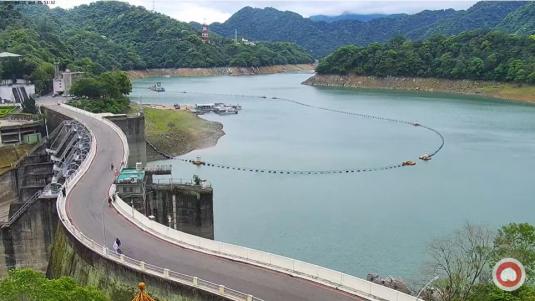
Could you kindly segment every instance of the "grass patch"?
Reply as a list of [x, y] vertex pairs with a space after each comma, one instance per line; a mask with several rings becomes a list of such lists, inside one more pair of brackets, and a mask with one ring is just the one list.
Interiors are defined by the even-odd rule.
[[161, 109], [145, 108], [145, 132], [147, 140], [154, 144], [157, 148], [166, 153], [172, 155], [178, 155], [183, 154], [195, 149], [214, 145], [219, 137], [223, 136], [222, 126], [220, 123], [208, 121], [200, 118], [190, 112]]
[[16, 108], [15, 106], [2, 106], [4, 107], [0, 107], [0, 118], [4, 117], [10, 114], [17, 109]]
[[500, 84], [492, 86], [484, 87], [480, 90], [485, 94], [499, 98], [522, 101], [531, 103], [535, 103], [535, 86], [529, 85]]
[[18, 145], [12, 145], [4, 146], [0, 147], [0, 175], [11, 169], [11, 164], [13, 164], [26, 155], [26, 153], [30, 151], [35, 145], [22, 144]]

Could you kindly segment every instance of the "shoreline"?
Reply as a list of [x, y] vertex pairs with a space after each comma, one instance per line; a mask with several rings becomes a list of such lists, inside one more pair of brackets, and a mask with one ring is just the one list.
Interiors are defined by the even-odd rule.
[[255, 67], [222, 67], [200, 68], [168, 68], [139, 70], [131, 70], [126, 72], [131, 80], [136, 79], [140, 79], [148, 77], [197, 77], [220, 76], [235, 76], [248, 75], [271, 74], [289, 72], [308, 72], [313, 73], [314, 71], [315, 65], [311, 64], [294, 64], [290, 65], [279, 65]]
[[145, 138], [147, 145], [155, 152], [152, 154], [147, 153], [148, 161], [154, 161], [163, 158], [171, 158], [186, 154], [192, 151], [215, 146], [220, 138], [225, 135], [222, 123], [203, 119], [190, 112], [183, 110], [175, 110], [172, 106], [158, 105], [144, 105], [145, 119]]
[[503, 101], [510, 101], [519, 103], [535, 105], [535, 86], [525, 84], [520, 86], [516, 84], [486, 81], [466, 80], [455, 80], [431, 78], [418, 78], [388, 77], [382, 78], [371, 76], [345, 75], [324, 75], [316, 74], [301, 83], [306, 85], [324, 87], [334, 87], [364, 89], [370, 89], [389, 90], [413, 92], [442, 93], [482, 97], [486, 97]]

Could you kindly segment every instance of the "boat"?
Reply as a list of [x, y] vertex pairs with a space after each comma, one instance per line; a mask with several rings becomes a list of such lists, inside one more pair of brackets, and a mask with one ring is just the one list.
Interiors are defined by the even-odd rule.
[[204, 161], [203, 162], [199, 156], [194, 160], [193, 159], [191, 163], [198, 166], [205, 165], [206, 163]]
[[420, 160], [427, 161], [431, 160], [433, 158], [428, 154], [425, 153], [423, 154], [419, 157]]
[[208, 113], [214, 110], [215, 104], [211, 103], [207, 104], [196, 104], [194, 108], [197, 113], [195, 114], [201, 115], [205, 113]]
[[402, 164], [402, 166], [412, 166], [416, 165], [416, 162], [408, 160], [407, 161], [403, 161]]
[[226, 107], [218, 107], [214, 109], [214, 111], [216, 114], [223, 115], [227, 115], [238, 114], [238, 110], [236, 108], [232, 107], [228, 107], [224, 106]]
[[157, 83], [150, 87], [148, 88], [151, 90], [157, 92], [165, 92], [165, 89], [161, 86], [161, 82], [157, 82]]

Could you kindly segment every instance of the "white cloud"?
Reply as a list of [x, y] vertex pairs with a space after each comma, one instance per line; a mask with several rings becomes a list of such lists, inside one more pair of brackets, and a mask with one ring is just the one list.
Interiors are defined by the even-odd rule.
[[[213, 22], [223, 22], [239, 9], [245, 6], [260, 7], [273, 7], [280, 10], [287, 10], [296, 12], [306, 17], [319, 14], [336, 15], [346, 12], [363, 14], [380, 13], [390, 14], [397, 13], [415, 13], [427, 9], [431, 10], [452, 8], [457, 9], [466, 9], [478, 1], [438, 1], [434, 0], [422, 1], [406, 1], [402, 0], [380, 1], [356, 1], [347, 0], [343, 1], [333, 0], [273, 0], [269, 1], [255, 0], [246, 1], [240, 0], [188, 0], [184, 1], [162, 0], [129, 0], [130, 4], [143, 6], [150, 10], [154, 6], [156, 11], [170, 16], [181, 21], [187, 22], [192, 21], [212, 23]], [[78, 5], [95, 2], [91, 0], [56, 0], [56, 4], [51, 6], [59, 6], [65, 8], [71, 8]]]
[[[232, 14], [232, 12], [228, 12], [197, 3], [189, 2], [191, 3], [181, 3], [173, 7], [175, 8], [167, 11], [169, 11], [168, 15], [178, 20], [187, 22], [194, 21], [201, 23], [205, 22], [208, 23], [219, 22], [223, 22], [229, 18]], [[157, 10], [162, 12], [158, 6]]]
[[48, 5], [53, 8], [56, 7], [60, 7], [65, 9], [69, 9], [83, 4], [88, 4], [92, 2], [96, 2], [93, 0], [72, 0], [68, 1], [62, 0], [55, 0], [54, 2], [55, 4]]

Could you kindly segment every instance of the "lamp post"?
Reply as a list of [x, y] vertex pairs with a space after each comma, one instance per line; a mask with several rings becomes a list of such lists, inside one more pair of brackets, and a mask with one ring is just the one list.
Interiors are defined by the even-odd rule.
[[422, 287], [419, 291], [416, 297], [416, 300], [418, 300], [421, 294], [428, 286], [439, 278], [439, 275], [437, 275], [435, 276]]

